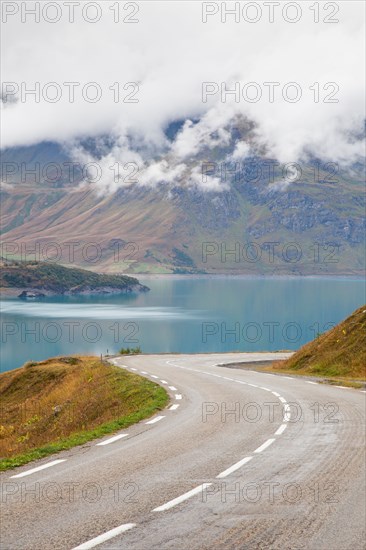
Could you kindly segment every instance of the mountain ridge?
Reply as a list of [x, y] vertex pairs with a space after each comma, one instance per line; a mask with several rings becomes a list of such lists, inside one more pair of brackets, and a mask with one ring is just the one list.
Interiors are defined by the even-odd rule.
[[[249, 144], [253, 128], [248, 125], [232, 132], [232, 139], [226, 147], [203, 148], [200, 154], [189, 161], [199, 171], [202, 182], [208, 177], [220, 178], [220, 170], [225, 171], [225, 180], [220, 190], [195, 184], [183, 174], [172, 181], [163, 181], [155, 185], [123, 185], [113, 192], [105, 192], [91, 184], [83, 183], [82, 170], [76, 170], [72, 182], [68, 174], [60, 174], [56, 183], [57, 166], [74, 161], [63, 146], [46, 142], [29, 148], [5, 149], [2, 154], [2, 174], [8, 175], [0, 193], [3, 205], [2, 230], [2, 255], [11, 259], [52, 260], [43, 256], [53, 254], [56, 262], [108, 273], [179, 273], [337, 275], [363, 275], [365, 267], [365, 200], [362, 165], [343, 168], [334, 176], [334, 165], [312, 158], [299, 167], [301, 172], [297, 180], [284, 179], [284, 168], [273, 159], [253, 155], [239, 159], [240, 171], [229, 162], [240, 138], [246, 137]], [[22, 161], [29, 172], [39, 164], [40, 179], [36, 184], [34, 173], [22, 174]], [[263, 169], [254, 177], [253, 172], [272, 165], [271, 181]], [[24, 250], [38, 249], [39, 255], [24, 257]], [[174, 135], [182, 125], [178, 124], [168, 131]], [[76, 243], [70, 256], [70, 243]], [[42, 172], [47, 164], [46, 178]], [[9, 167], [16, 172], [9, 175]]]

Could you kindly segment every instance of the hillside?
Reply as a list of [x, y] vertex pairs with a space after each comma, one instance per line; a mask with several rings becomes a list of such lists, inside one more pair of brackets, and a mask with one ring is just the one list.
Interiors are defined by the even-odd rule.
[[108, 433], [124, 428], [149, 416], [166, 405], [168, 397], [164, 389], [150, 381], [109, 364], [105, 364], [95, 357], [57, 357], [36, 363], [31, 361], [18, 369], [0, 374], [0, 391], [2, 402], [0, 425], [0, 470], [12, 467], [85, 442]]
[[337, 378], [348, 378], [366, 380], [366, 304], [358, 309], [349, 317], [335, 327], [304, 346], [288, 359], [273, 366], [277, 370], [293, 371], [294, 373]]
[[[295, 181], [284, 180], [284, 166], [265, 156], [265, 152], [253, 146], [252, 156], [237, 158], [234, 173], [232, 157], [239, 140], [252, 144], [254, 131], [243, 123], [239, 128], [229, 128], [231, 138], [226, 147], [209, 147], [189, 159], [190, 166], [196, 168], [201, 180], [203, 163], [214, 163], [214, 177], [228, 184], [220, 190], [213, 188], [205, 190], [183, 174], [173, 181], [150, 184], [122, 185], [115, 192], [100, 192], [90, 184], [81, 185], [81, 172], [76, 169], [71, 180], [65, 168], [57, 178], [44, 168], [54, 162], [59, 168], [67, 165], [67, 154], [62, 147], [51, 143], [43, 143], [30, 147], [7, 149], [2, 152], [3, 173], [8, 165], [19, 167], [6, 180], [1, 189], [2, 213], [2, 256], [12, 259], [42, 260], [50, 251], [57, 256], [56, 262], [69, 265], [70, 250], [67, 243], [74, 242], [74, 265], [96, 271], [111, 273], [190, 273], [332, 275], [363, 275], [365, 267], [365, 218], [364, 168], [360, 165], [335, 168], [324, 161], [312, 158], [301, 164], [299, 174]], [[88, 259], [84, 252], [88, 243], [97, 243], [99, 255], [96, 261]], [[33, 174], [22, 178], [21, 161], [29, 171], [37, 167], [42, 179], [36, 182]], [[167, 131], [167, 139], [173, 139], [180, 125]], [[31, 252], [25, 257], [24, 250], [33, 251], [38, 246], [40, 252], [36, 258]], [[98, 159], [94, 143], [88, 143], [89, 151]], [[273, 166], [273, 174], [269, 178], [268, 165]]]
[[59, 265], [42, 262], [26, 262], [8, 261], [0, 260], [0, 286], [3, 290], [18, 289], [24, 297], [29, 293], [33, 292], [37, 294], [51, 295], [56, 294], [74, 294], [113, 293], [122, 292], [145, 291], [149, 289], [140, 284], [137, 279], [128, 276], [120, 275], [112, 275], [100, 274], [81, 269], [73, 268], [69, 268]]

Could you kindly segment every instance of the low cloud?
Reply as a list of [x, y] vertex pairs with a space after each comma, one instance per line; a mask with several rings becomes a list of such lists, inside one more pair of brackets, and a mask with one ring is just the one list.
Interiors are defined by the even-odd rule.
[[[211, 16], [205, 24], [201, 20], [201, 3], [141, 3], [137, 24], [113, 24], [109, 2], [103, 2], [104, 17], [98, 23], [92, 24], [77, 20], [73, 23], [22, 23], [14, 16], [4, 25], [2, 82], [18, 82], [19, 91], [10, 97], [9, 107], [3, 110], [2, 147], [29, 145], [47, 140], [61, 142], [71, 151], [75, 159], [91, 162], [97, 158], [80, 145], [87, 136], [113, 135], [114, 144], [99, 155], [98, 160], [103, 169], [103, 179], [96, 185], [100, 192], [112, 192], [122, 186], [132, 185], [123, 178], [116, 179], [110, 167], [117, 163], [139, 165], [139, 185], [171, 184], [184, 178], [185, 184], [220, 191], [224, 185], [215, 177], [203, 179], [195, 158], [214, 148], [233, 145], [232, 160], [240, 160], [249, 155], [253, 146], [281, 162], [293, 162], [313, 155], [349, 166], [364, 156], [364, 143], [353, 136], [364, 134], [365, 108], [364, 5], [359, 2], [342, 2], [337, 24], [313, 23], [311, 11], [303, 6], [303, 19], [294, 25], [278, 19], [272, 25], [264, 18], [256, 24], [236, 23], [229, 17], [226, 24]], [[57, 82], [62, 90], [62, 98], [54, 103], [36, 102], [29, 96], [26, 102], [21, 101], [22, 83], [30, 90], [39, 81], [41, 91], [48, 82]], [[233, 128], [238, 120], [252, 121], [255, 128], [251, 137], [232, 144]], [[83, 100], [82, 91], [89, 82], [96, 82], [102, 91], [102, 97], [96, 104]], [[243, 89], [250, 81], [260, 85], [262, 97], [257, 103], [244, 100]], [[290, 82], [296, 82], [301, 89], [301, 98], [297, 103], [283, 99], [284, 87]], [[168, 140], [164, 130], [170, 122], [185, 121], [173, 140]], [[202, 101], [203, 82], [216, 83], [218, 91]], [[69, 102], [67, 82], [79, 82], [73, 103]], [[274, 102], [268, 100], [268, 82], [278, 82], [274, 89]], [[239, 85], [239, 102], [234, 94], [222, 94], [222, 90], [234, 90]], [[116, 81], [124, 101], [115, 103]], [[126, 96], [131, 94], [137, 103], [126, 103]], [[326, 97], [335, 98], [336, 102], [324, 103]], [[136, 83], [125, 88], [125, 83]]]

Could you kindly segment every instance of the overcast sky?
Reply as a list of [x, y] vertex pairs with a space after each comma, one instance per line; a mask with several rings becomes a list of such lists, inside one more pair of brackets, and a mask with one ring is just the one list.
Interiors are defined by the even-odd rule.
[[[33, 144], [46, 140], [74, 142], [83, 137], [109, 133], [120, 136], [121, 149], [126, 146], [125, 135], [135, 135], [158, 148], [164, 145], [163, 129], [171, 120], [201, 118], [201, 125], [192, 127], [188, 122], [171, 149], [178, 166], [203, 143], [208, 143], [213, 131], [219, 131], [215, 138], [226, 142], [225, 127], [236, 113], [241, 113], [256, 122], [258, 139], [266, 145], [270, 153], [282, 161], [294, 161], [309, 151], [336, 161], [353, 161], [363, 153], [362, 145], [350, 137], [361, 131], [365, 116], [364, 2], [348, 2], [329, 3], [340, 7], [338, 13], [332, 15], [333, 8], [325, 11], [321, 5], [319, 23], [314, 23], [315, 13], [309, 9], [311, 2], [300, 2], [301, 16], [297, 23], [285, 22], [282, 12], [283, 3], [276, 9], [273, 23], [269, 23], [269, 8], [260, 3], [262, 14], [256, 24], [245, 21], [242, 14], [237, 24], [232, 15], [223, 23], [219, 13], [207, 17], [207, 23], [202, 23], [202, 2], [140, 2], [138, 12], [132, 16], [133, 6], [121, 11], [120, 18], [138, 19], [139, 23], [113, 22], [112, 3], [102, 1], [102, 17], [94, 24], [84, 21], [79, 8], [75, 7], [75, 22], [68, 23], [69, 10], [59, 1], [62, 16], [58, 23], [36, 22], [28, 15], [25, 24], [20, 21], [20, 10], [3, 23], [2, 56], [2, 82], [16, 82], [19, 87], [15, 102], [9, 101], [2, 109], [2, 147]], [[207, 102], [202, 101], [202, 82], [226, 83], [229, 88], [239, 81], [241, 91], [246, 83], [257, 82], [262, 92], [262, 99], [252, 103], [241, 95], [238, 103], [229, 99], [223, 104], [220, 92], [209, 96]], [[61, 101], [50, 103], [41, 98], [38, 104], [31, 95], [21, 102], [21, 89], [34, 87], [39, 81], [41, 89], [49, 82], [57, 82], [62, 92]], [[87, 82], [97, 82], [102, 92], [102, 100], [90, 104], [82, 98], [81, 89]], [[138, 103], [115, 103], [110, 86], [119, 81], [121, 94], [134, 93]], [[285, 101], [282, 96], [283, 87], [290, 82], [296, 82], [302, 94], [298, 102]], [[79, 82], [74, 103], [69, 102], [69, 91], [63, 82]], [[264, 82], [277, 82], [273, 104], [268, 99], [269, 89]], [[308, 88], [319, 82], [319, 103], [314, 102], [316, 90]], [[123, 91], [124, 83], [137, 82], [140, 89], [131, 87]], [[326, 95], [338, 103], [324, 103]], [[325, 16], [340, 22], [324, 23]], [[248, 11], [248, 19], [254, 19], [255, 11]], [[294, 18], [297, 14], [291, 9], [287, 18]], [[247, 88], [245, 93], [252, 94], [256, 90]], [[56, 14], [50, 8], [49, 19]], [[208, 9], [216, 10], [215, 2]], [[295, 89], [287, 89], [291, 96]], [[90, 19], [95, 15], [90, 8]]]

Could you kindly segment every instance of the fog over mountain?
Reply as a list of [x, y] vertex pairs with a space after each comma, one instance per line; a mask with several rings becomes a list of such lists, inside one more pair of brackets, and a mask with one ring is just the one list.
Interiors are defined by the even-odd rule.
[[[252, 153], [250, 145], [283, 163], [305, 160], [312, 156], [347, 165], [358, 162], [364, 152], [364, 142], [356, 137], [364, 134], [364, 100], [365, 58], [363, 44], [363, 23], [365, 7], [362, 2], [351, 2], [341, 4], [340, 12], [329, 18], [339, 23], [314, 23], [314, 13], [303, 5], [299, 22], [290, 23], [284, 19], [280, 7], [274, 24], [269, 22], [269, 8], [262, 5], [261, 14], [256, 24], [228, 15], [224, 24], [219, 14], [206, 16], [207, 22], [202, 23], [202, 3], [142, 3], [137, 14], [138, 24], [114, 23], [110, 2], [103, 3], [101, 20], [94, 24], [81, 20], [75, 7], [75, 23], [69, 23], [64, 12], [56, 25], [43, 21], [24, 24], [15, 16], [9, 16], [3, 39], [7, 46], [2, 59], [3, 101], [2, 148], [25, 146], [47, 141], [62, 143], [74, 158], [91, 161], [92, 155], [81, 147], [82, 139], [110, 135], [114, 145], [99, 160], [104, 164], [137, 162], [140, 166], [153, 163], [141, 176], [140, 183], [154, 185], [160, 181], [175, 181], [183, 175], [205, 188], [191, 159], [213, 146], [227, 147], [231, 128], [239, 118], [252, 121], [255, 127], [251, 143], [238, 143], [233, 155], [242, 158]], [[96, 82], [102, 97], [96, 102], [87, 102], [83, 96], [86, 85]], [[185, 121], [172, 141], [168, 141], [165, 129], [176, 120]], [[101, 192], [115, 190], [116, 186], [107, 177], [99, 182]], [[40, 92], [39, 104], [26, 91], [35, 88], [38, 81]], [[215, 179], [206, 179], [206, 188], [218, 190], [221, 184]], [[115, 102], [118, 81], [120, 98], [137, 102]], [[73, 89], [74, 101], [70, 103], [71, 82], [78, 83]], [[58, 95], [60, 100], [53, 102], [46, 99]], [[297, 15], [289, 10], [287, 19]], [[248, 17], [254, 19], [255, 13], [248, 12]], [[47, 83], [56, 83], [56, 87], [47, 87]], [[94, 88], [86, 88], [93, 96]]]

